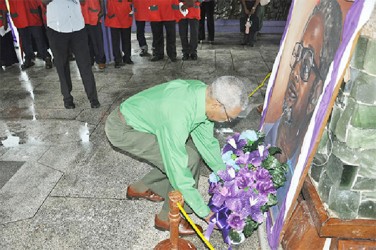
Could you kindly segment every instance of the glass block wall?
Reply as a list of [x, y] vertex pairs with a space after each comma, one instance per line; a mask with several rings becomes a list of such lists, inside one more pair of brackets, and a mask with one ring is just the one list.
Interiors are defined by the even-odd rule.
[[350, 66], [348, 79], [343, 84], [333, 109], [330, 120], [321, 141], [309, 173], [317, 188], [319, 194], [332, 216], [344, 219], [376, 219], [376, 14], [371, 19], [363, 30], [356, 46]]

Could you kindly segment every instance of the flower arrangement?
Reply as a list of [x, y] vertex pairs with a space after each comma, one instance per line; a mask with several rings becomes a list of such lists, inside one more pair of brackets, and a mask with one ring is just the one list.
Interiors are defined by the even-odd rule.
[[287, 168], [287, 164], [279, 162], [274, 156], [282, 151], [278, 148], [265, 145], [264, 141], [265, 135], [261, 132], [256, 132], [252, 130], [247, 130], [241, 133], [236, 133], [232, 136], [228, 138], [222, 150], [222, 158], [226, 165], [226, 169], [210, 175], [209, 180], [210, 185], [209, 192], [212, 196], [208, 205], [214, 213], [211, 219], [207, 232], [207, 237], [210, 236], [212, 229], [216, 227], [221, 230], [225, 242], [229, 244], [238, 243], [250, 236], [264, 220], [263, 214], [272, 206], [277, 204], [276, 191], [279, 187], [283, 186], [286, 180], [285, 175]]

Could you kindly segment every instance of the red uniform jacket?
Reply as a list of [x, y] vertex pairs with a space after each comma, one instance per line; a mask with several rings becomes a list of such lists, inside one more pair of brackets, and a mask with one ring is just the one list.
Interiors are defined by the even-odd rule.
[[[194, 5], [193, 7], [190, 7], [186, 10], [188, 10], [188, 12], [187, 16], [184, 16], [178, 9], [176, 12], [176, 19], [178, 22], [182, 19], [195, 19], [200, 20], [200, 5], [202, 1], [203, 0], [197, 0]], [[179, 2], [183, 2], [185, 1], [181, 1]]]
[[105, 25], [109, 27], [116, 28], [129, 28], [132, 26], [133, 14], [131, 7], [132, 0], [107, 0], [107, 13], [105, 19]]
[[87, 0], [83, 3], [81, 3], [81, 9], [85, 22], [85, 24], [92, 25], [97, 25], [100, 20], [99, 21], [98, 14], [99, 14], [101, 10], [100, 1], [98, 0]]
[[3, 15], [6, 15], [7, 9], [5, 2], [5, 0], [0, 0], [0, 27], [4, 26], [3, 19]]
[[149, 0], [149, 7], [150, 21], [176, 21], [176, 12], [179, 8], [179, 1], [177, 0]]
[[149, 1], [147, 0], [133, 0], [134, 12], [135, 20], [138, 21], [149, 21]]
[[9, 0], [10, 12], [11, 17], [16, 28], [24, 28], [30, 26], [41, 26], [43, 25], [42, 20], [40, 16], [38, 8], [41, 4], [42, 3], [38, 0]]

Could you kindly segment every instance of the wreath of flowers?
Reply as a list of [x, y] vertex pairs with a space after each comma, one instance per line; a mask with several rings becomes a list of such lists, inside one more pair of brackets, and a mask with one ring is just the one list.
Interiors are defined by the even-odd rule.
[[277, 205], [276, 191], [279, 187], [283, 186], [286, 180], [285, 176], [287, 168], [287, 164], [278, 161], [275, 155], [281, 152], [280, 148], [264, 144], [265, 135], [261, 132], [257, 132], [252, 130], [247, 130], [241, 133], [236, 133], [232, 136], [228, 138], [222, 150], [222, 158], [226, 165], [226, 170], [222, 170], [217, 173], [212, 173], [209, 177], [209, 192], [212, 196], [209, 202], [209, 206], [214, 213], [210, 221], [206, 236], [209, 237], [214, 227], [216, 227], [222, 231], [224, 241], [229, 244], [231, 249], [231, 244], [241, 242], [252, 234], [264, 220], [264, 213], [272, 206]]

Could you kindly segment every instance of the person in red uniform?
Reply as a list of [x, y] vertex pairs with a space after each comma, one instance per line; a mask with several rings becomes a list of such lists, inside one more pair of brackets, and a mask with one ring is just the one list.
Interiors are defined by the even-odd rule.
[[[12, 31], [7, 31], [4, 35], [0, 35], [0, 71], [1, 73], [2, 69], [3, 66], [7, 67], [19, 62], [16, 54], [13, 42]], [[5, 31], [8, 30], [8, 25], [7, 14], [8, 13], [6, 5], [5, 0], [0, 0], [0, 28], [3, 28]]]
[[25, 54], [25, 60], [21, 67], [22, 69], [26, 69], [34, 65], [34, 62], [32, 61], [35, 57], [32, 45], [32, 39], [34, 38], [37, 46], [37, 50], [39, 54], [45, 62], [45, 68], [49, 69], [53, 67], [52, 66], [51, 57], [47, 50], [47, 46], [45, 41], [43, 32], [42, 27], [43, 23], [39, 13], [39, 9], [38, 9], [41, 4], [40, 0], [25, 0], [21, 1], [17, 0], [9, 0], [9, 11], [12, 19], [15, 26], [18, 30], [20, 37], [21, 47]]
[[98, 69], [104, 69], [106, 66], [106, 59], [104, 49], [103, 37], [101, 25], [101, 18], [103, 15], [103, 0], [92, 0], [81, 3], [81, 8], [82, 12], [85, 22], [85, 27], [87, 31], [89, 40], [89, 45], [92, 62], [93, 64], [94, 60], [98, 65]]
[[[119, 68], [127, 64], [133, 64], [133, 61], [131, 59], [131, 29], [133, 18], [133, 12], [131, 8], [132, 0], [107, 0], [107, 12], [105, 18], [105, 25], [111, 28], [112, 49], [115, 60], [115, 68]], [[120, 41], [121, 43], [122, 50], [123, 54], [123, 57], [120, 48]]]
[[[183, 57], [182, 55], [182, 60], [187, 60], [190, 58], [193, 60], [197, 60], [198, 33], [200, 16], [200, 6], [201, 0], [195, 0], [194, 6], [188, 8], [188, 13], [185, 17], [179, 9], [178, 16], [179, 33], [180, 37], [182, 46]], [[188, 26], [190, 31], [190, 38], [188, 42]], [[181, 2], [185, 2], [185, 0], [180, 0]]]
[[[153, 37], [153, 56], [150, 61], [158, 61], [164, 59], [164, 39], [163, 26], [166, 30], [166, 48], [167, 54], [172, 62], [177, 62], [176, 55], [176, 27], [175, 27], [177, 16], [176, 12], [179, 8], [179, 0], [149, 0], [149, 12], [150, 16], [151, 26]], [[193, 0], [187, 0], [182, 7], [183, 11], [184, 10], [189, 7], [193, 6]]]
[[145, 36], [145, 27], [146, 21], [149, 21], [149, 10], [148, 6], [147, 1], [143, 0], [133, 0], [134, 11], [134, 15], [136, 23], [136, 30], [137, 38], [141, 51], [139, 55], [142, 57], [147, 56], [149, 55], [148, 51], [148, 47]]

